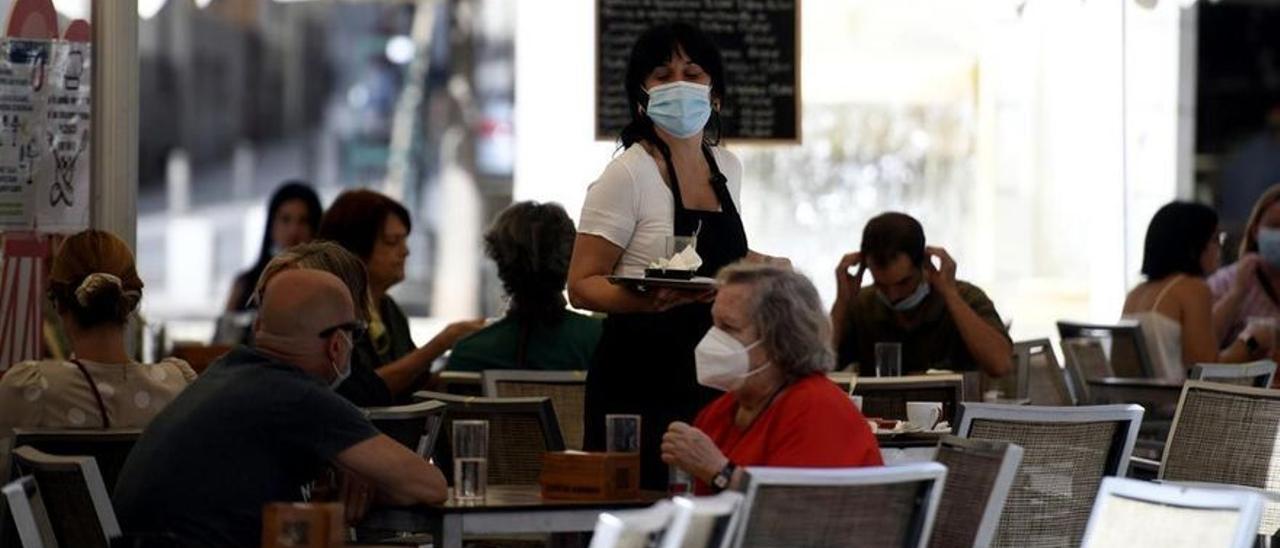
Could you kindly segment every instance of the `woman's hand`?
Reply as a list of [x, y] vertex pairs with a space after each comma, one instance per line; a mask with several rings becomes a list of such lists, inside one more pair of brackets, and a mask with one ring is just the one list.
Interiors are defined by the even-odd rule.
[[708, 482], [728, 464], [728, 459], [707, 435], [700, 430], [685, 423], [676, 421], [672, 423], [664, 436], [661, 448], [663, 461], [683, 469], [704, 482]]
[[473, 320], [455, 322], [448, 325], [438, 336], [440, 342], [448, 348], [452, 348], [456, 343], [467, 336], [476, 332], [485, 327], [486, 319], [481, 318]]
[[705, 303], [714, 301], [716, 290], [691, 290], [664, 288], [658, 288], [653, 294], [652, 300], [655, 311], [662, 312], [682, 305], [694, 303]]
[[1234, 282], [1230, 291], [1241, 296], [1247, 295], [1249, 291], [1257, 282], [1257, 274], [1260, 261], [1260, 256], [1256, 253], [1249, 253], [1239, 258]]

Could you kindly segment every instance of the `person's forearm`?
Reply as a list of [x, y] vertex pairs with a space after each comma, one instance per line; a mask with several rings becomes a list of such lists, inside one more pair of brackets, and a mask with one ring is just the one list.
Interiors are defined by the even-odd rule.
[[1218, 363], [1243, 363], [1251, 361], [1252, 357], [1245, 342], [1238, 338], [1233, 340], [1230, 344], [1218, 353]]
[[951, 292], [944, 295], [947, 308], [968, 350], [983, 371], [993, 377], [1001, 377], [1009, 373], [1012, 368], [1012, 346], [1005, 334], [989, 324], [970, 307], [957, 292]]
[[590, 276], [572, 284], [569, 291], [571, 303], [574, 307], [608, 314], [613, 313], [636, 313], [651, 312], [655, 310], [653, 299], [648, 295], [636, 292], [619, 285], [615, 285], [609, 282], [605, 276]]
[[1239, 310], [1243, 300], [1243, 292], [1233, 288], [1214, 304], [1212, 317], [1215, 336], [1215, 340], [1220, 343], [1226, 339], [1234, 318], [1238, 316]]
[[[849, 320], [849, 306], [844, 302], [838, 299], [833, 305], [830, 314], [830, 318], [832, 330], [832, 350], [838, 354], [839, 353], [844, 340], [847, 324]], [[845, 364], [838, 364], [839, 367]]]
[[406, 506], [418, 504], [438, 504], [444, 502], [448, 497], [446, 480], [440, 470], [434, 466], [420, 459], [415, 462], [406, 461], [400, 469], [404, 472], [401, 476], [403, 480], [392, 485], [380, 486], [379, 493], [381, 500], [388, 504], [398, 506]]
[[430, 371], [432, 363], [446, 352], [451, 346], [442, 340], [443, 332], [426, 344], [401, 358], [376, 370], [377, 374], [387, 386], [392, 395], [397, 397], [414, 386], [417, 381]]

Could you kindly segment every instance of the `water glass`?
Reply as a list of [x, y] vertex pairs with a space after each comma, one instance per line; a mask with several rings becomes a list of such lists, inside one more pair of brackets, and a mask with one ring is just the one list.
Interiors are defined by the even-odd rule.
[[693, 479], [690, 473], [675, 465], [670, 465], [669, 470], [668, 495], [673, 497], [676, 496], [689, 496], [693, 494]]
[[641, 416], [633, 414], [607, 414], [606, 419], [606, 451], [612, 453], [639, 453], [641, 442]]
[[669, 259], [682, 252], [690, 246], [694, 246], [696, 252], [697, 241], [695, 237], [687, 236], [666, 236], [664, 240], [664, 254], [665, 258]]
[[877, 343], [875, 346], [875, 359], [876, 373], [877, 377], [897, 377], [902, 376], [902, 348], [900, 343]]
[[487, 485], [487, 467], [489, 424], [486, 420], [459, 420], [453, 422], [454, 497], [458, 501], [475, 501], [484, 499]]

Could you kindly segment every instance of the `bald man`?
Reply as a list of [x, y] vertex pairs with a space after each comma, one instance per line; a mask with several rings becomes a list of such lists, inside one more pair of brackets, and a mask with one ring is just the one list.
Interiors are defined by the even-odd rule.
[[445, 479], [437, 468], [376, 430], [358, 409], [331, 391], [349, 372], [353, 340], [362, 329], [346, 285], [333, 274], [316, 270], [287, 270], [275, 275], [266, 288], [255, 330], [255, 348], [238, 347], [213, 364], [151, 423], [128, 458], [117, 484], [114, 497], [116, 511], [125, 532], [176, 535], [185, 545], [254, 546], [260, 544], [262, 507], [269, 502], [302, 501], [302, 489], [325, 465], [338, 465], [371, 482], [389, 504], [436, 504], [447, 498]]

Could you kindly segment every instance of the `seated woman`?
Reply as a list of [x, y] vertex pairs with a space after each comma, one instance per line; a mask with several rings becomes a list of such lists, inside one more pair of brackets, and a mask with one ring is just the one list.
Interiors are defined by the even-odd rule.
[[1151, 356], [1152, 365], [1157, 377], [1177, 381], [1185, 380], [1188, 369], [1198, 363], [1239, 363], [1263, 356], [1272, 343], [1270, 336], [1260, 341], [1247, 332], [1220, 351], [1213, 325], [1212, 296], [1204, 275], [1217, 270], [1220, 261], [1221, 245], [1217, 214], [1206, 205], [1184, 202], [1173, 202], [1159, 209], [1150, 223], [1145, 241], [1142, 273], [1148, 280], [1129, 292], [1124, 305], [1123, 318], [1138, 321]]
[[352, 358], [351, 377], [338, 387], [338, 392], [359, 407], [389, 406], [404, 401], [410, 393], [428, 380], [432, 363], [463, 337], [483, 328], [483, 320], [452, 323], [423, 347], [417, 347], [412, 339], [407, 317], [387, 291], [403, 280], [405, 263], [409, 253], [407, 241], [411, 226], [409, 213], [402, 205], [379, 193], [367, 189], [343, 192], [327, 211], [321, 223], [319, 238], [336, 242], [364, 262], [368, 276], [370, 322], [368, 332], [358, 340]]
[[502, 211], [484, 236], [486, 254], [495, 262], [499, 276], [510, 300], [505, 317], [458, 342], [453, 349], [447, 366], [449, 370], [478, 371], [494, 369], [586, 370], [601, 334], [601, 321], [567, 310], [564, 295], [568, 269], [576, 233], [573, 222], [560, 205], [519, 202]]
[[671, 423], [662, 443], [662, 460], [688, 472], [700, 482], [699, 491], [733, 489], [741, 482], [743, 466], [830, 467], [882, 466], [878, 444], [866, 421], [849, 397], [825, 376], [834, 366], [830, 324], [814, 286], [807, 278], [784, 267], [738, 263], [722, 270], [719, 275], [720, 288], [712, 310], [714, 325], [695, 350], [698, 383], [727, 392], [700, 412], [693, 426], [679, 422]]
[[71, 236], [59, 247], [49, 276], [48, 295], [69, 337], [73, 351], [69, 361], [24, 362], [13, 367], [0, 380], [0, 437], [6, 437], [17, 427], [88, 429], [93, 428], [138, 428], [146, 425], [197, 376], [185, 362], [171, 358], [156, 364], [139, 364], [130, 358], [125, 346], [125, 326], [142, 298], [143, 282], [139, 279], [131, 249], [121, 240], [108, 232], [89, 230]]
[[266, 223], [258, 258], [253, 266], [235, 278], [225, 309], [228, 313], [243, 312], [256, 308], [256, 304], [250, 297], [263, 270], [274, 255], [297, 245], [311, 241], [317, 233], [323, 212], [319, 198], [311, 187], [299, 181], [290, 181], [279, 187], [271, 196], [268, 206]]
[[1220, 269], [1210, 277], [1208, 283], [1214, 299], [1214, 324], [1220, 345], [1225, 345], [1236, 339], [1244, 332], [1250, 318], [1258, 317], [1280, 319], [1280, 185], [1274, 185], [1261, 195], [1256, 203], [1244, 231], [1238, 261], [1232, 265]]

